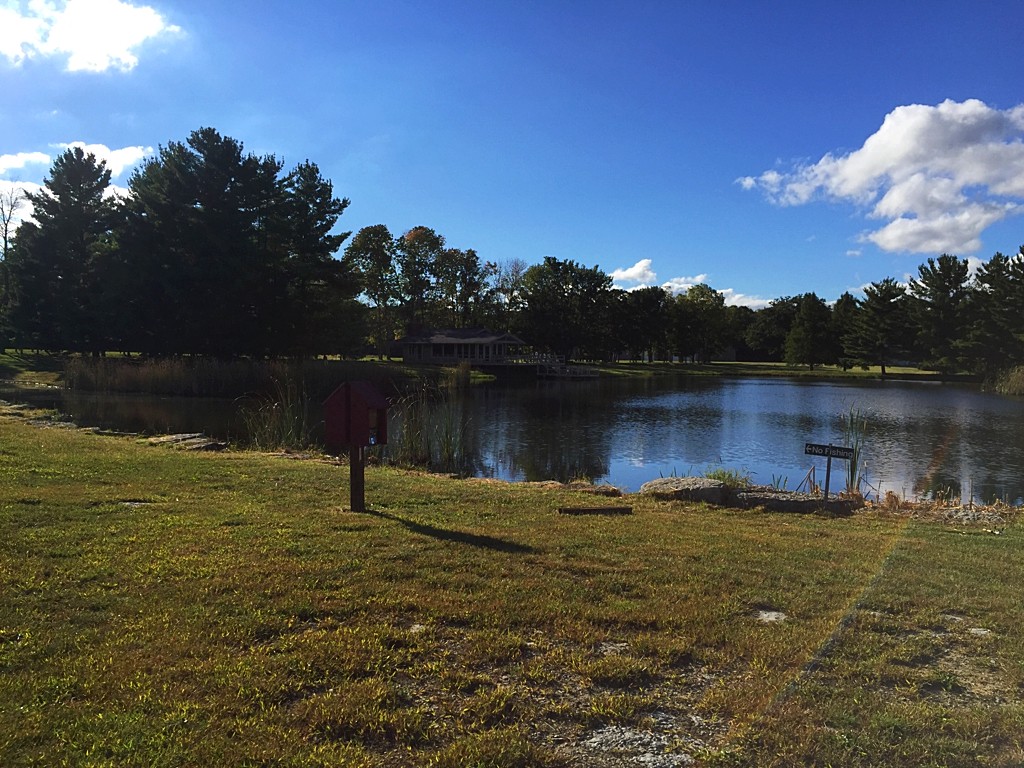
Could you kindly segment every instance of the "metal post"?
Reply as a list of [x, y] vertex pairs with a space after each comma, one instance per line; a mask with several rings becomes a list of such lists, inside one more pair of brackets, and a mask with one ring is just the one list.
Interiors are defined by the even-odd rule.
[[829, 493], [831, 467], [832, 461], [832, 444], [830, 443], [828, 447], [828, 454], [826, 468], [826, 477], [824, 491], [824, 502], [827, 502]]
[[352, 444], [349, 451], [350, 467], [350, 506], [352, 511], [359, 512], [365, 512], [365, 487], [364, 464], [364, 450], [362, 446]]

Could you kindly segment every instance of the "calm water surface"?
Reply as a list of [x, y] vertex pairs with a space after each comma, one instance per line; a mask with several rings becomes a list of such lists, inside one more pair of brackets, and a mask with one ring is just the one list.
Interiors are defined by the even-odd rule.
[[[883, 494], [889, 489], [907, 497], [940, 493], [1019, 502], [1024, 494], [1024, 402], [961, 386], [902, 382], [832, 383], [769, 379], [655, 379], [648, 380], [545, 383], [525, 390], [495, 389], [471, 392], [463, 407], [479, 460], [475, 473], [513, 480], [587, 477], [633, 491], [658, 476], [699, 474], [719, 466], [749, 473], [755, 482], [796, 488], [815, 465], [818, 483], [824, 483], [825, 460], [804, 455], [805, 442], [843, 444], [843, 421], [852, 408], [868, 421], [863, 450], [867, 492]], [[839, 487], [846, 462], [833, 461], [833, 487]]]
[[[446, 407], [446, 417], [459, 423], [470, 473], [515, 481], [586, 477], [631, 491], [660, 476], [696, 474], [721, 467], [747, 472], [755, 482], [797, 488], [814, 465], [818, 482], [824, 482], [825, 460], [804, 455], [805, 442], [843, 444], [843, 418], [854, 408], [868, 421], [863, 451], [868, 493], [891, 491], [910, 497], [948, 493], [988, 501], [998, 498], [1019, 504], [1024, 496], [1024, 400], [984, 393], [966, 386], [899, 382], [803, 382], [779, 379], [661, 378], [537, 383], [520, 386], [485, 386], [456, 395]], [[203, 431], [217, 437], [244, 438], [244, 424], [235, 401], [53, 393], [46, 396], [79, 424], [143, 432]], [[845, 461], [833, 461], [833, 488], [842, 488]]]

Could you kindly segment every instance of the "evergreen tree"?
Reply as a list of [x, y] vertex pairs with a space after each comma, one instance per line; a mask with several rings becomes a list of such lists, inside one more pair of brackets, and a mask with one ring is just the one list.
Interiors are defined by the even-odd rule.
[[855, 364], [848, 354], [842, 340], [853, 326], [859, 311], [857, 300], [848, 292], [844, 292], [837, 300], [832, 310], [831, 317], [831, 340], [834, 358], [844, 371], [849, 369]]
[[975, 280], [975, 289], [971, 294], [972, 320], [967, 346], [975, 370], [987, 376], [992, 376], [999, 372], [1024, 363], [1024, 245], [1016, 255], [1008, 256], [998, 252], [978, 270]]
[[287, 297], [287, 283], [283, 279], [288, 238], [282, 214], [286, 196], [279, 161], [245, 154], [242, 144], [207, 127], [193, 132], [185, 143], [171, 142], [131, 177], [123, 258], [137, 276], [135, 337], [131, 346], [144, 351], [159, 353], [197, 353], [227, 356], [237, 354], [267, 354], [283, 333], [275, 326]]
[[317, 165], [307, 160], [295, 168], [285, 179], [284, 227], [288, 247], [284, 267], [288, 288], [287, 300], [283, 305], [285, 318], [273, 318], [272, 327], [286, 334], [279, 339], [274, 351], [292, 354], [327, 354], [352, 351], [362, 345], [365, 329], [360, 307], [354, 300], [360, 288], [355, 268], [350, 262], [337, 258], [337, 253], [351, 232], [335, 233], [335, 226], [349, 204], [349, 200], [335, 197], [332, 183], [322, 176]]
[[334, 228], [349, 201], [334, 197], [332, 184], [321, 176], [318, 166], [307, 161], [283, 176], [281, 163], [272, 156], [259, 157], [246, 153], [241, 143], [208, 127], [193, 132], [185, 143], [171, 142], [132, 176], [121, 250], [122, 272], [130, 276], [131, 325], [125, 329], [128, 347], [150, 353], [196, 353], [223, 356], [347, 353], [361, 345], [363, 322], [354, 298], [359, 288], [354, 270], [335, 256], [348, 233], [334, 235]]
[[872, 365], [880, 365], [882, 377], [886, 376], [886, 367], [905, 355], [912, 346], [913, 338], [908, 332], [910, 326], [906, 304], [906, 289], [890, 277], [865, 287], [865, 298], [860, 304], [860, 310], [852, 327], [844, 339], [847, 352], [856, 363], [866, 368]]
[[106, 348], [109, 329], [103, 322], [110, 312], [105, 274], [115, 242], [114, 234], [117, 212], [117, 203], [106, 195], [112, 173], [94, 156], [75, 146], [57, 157], [41, 192], [25, 194], [32, 206], [35, 222], [25, 222], [18, 228], [16, 242], [7, 257], [5, 265], [8, 281], [7, 320], [16, 345], [54, 351], [83, 351], [100, 352]]
[[831, 340], [831, 311], [823, 300], [813, 293], [807, 293], [797, 298], [797, 311], [785, 343], [785, 362], [790, 365], [807, 365], [812, 371], [815, 365], [832, 361], [833, 355]]
[[916, 327], [920, 356], [924, 366], [946, 374], [962, 369], [965, 338], [970, 322], [968, 315], [970, 297], [967, 261], [944, 253], [937, 260], [929, 258], [926, 264], [919, 267], [917, 278], [910, 281], [908, 291], [910, 316]]

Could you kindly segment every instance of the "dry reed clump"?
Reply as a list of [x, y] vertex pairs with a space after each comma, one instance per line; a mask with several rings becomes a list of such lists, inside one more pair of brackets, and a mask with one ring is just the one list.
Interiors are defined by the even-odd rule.
[[946, 497], [909, 499], [892, 491], [887, 491], [881, 499], [866, 502], [865, 508], [893, 515], [897, 515], [920, 520], [966, 526], [977, 525], [985, 525], [1000, 528], [1015, 520], [1019, 519], [1022, 508], [998, 500], [991, 504], [978, 504], [960, 499]]
[[82, 391], [200, 397], [238, 397], [246, 394], [275, 395], [282, 382], [292, 382], [304, 389], [313, 398], [324, 398], [342, 381], [361, 379], [379, 381], [381, 375], [393, 375], [359, 361], [321, 360], [259, 360], [244, 358], [229, 360], [195, 357], [145, 358], [129, 357], [74, 357], [67, 361], [64, 374], [64, 386], [68, 389]]
[[1024, 395], [1024, 366], [1016, 366], [998, 377], [995, 387], [997, 392], [1008, 395]]

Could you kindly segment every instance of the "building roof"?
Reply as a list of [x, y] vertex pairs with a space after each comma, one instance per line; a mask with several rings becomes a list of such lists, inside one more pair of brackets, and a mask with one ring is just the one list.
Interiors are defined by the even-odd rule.
[[398, 342], [402, 344], [484, 344], [503, 343], [517, 345], [525, 345], [525, 342], [513, 334], [509, 333], [497, 333], [481, 328], [474, 328], [470, 329], [442, 329], [429, 331], [419, 334], [403, 337]]

